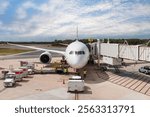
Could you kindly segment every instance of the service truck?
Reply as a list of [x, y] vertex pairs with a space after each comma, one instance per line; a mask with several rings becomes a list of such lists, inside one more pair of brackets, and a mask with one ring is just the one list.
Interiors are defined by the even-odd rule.
[[6, 74], [4, 82], [4, 87], [11, 87], [15, 85], [16, 81], [16, 77], [15, 73], [10, 72]]
[[28, 63], [27, 67], [28, 69], [28, 73], [29, 75], [33, 75], [34, 73], [35, 66], [34, 63]]
[[83, 92], [84, 90], [84, 80], [80, 77], [82, 76], [71, 76], [73, 77], [69, 78], [68, 83], [68, 92]]
[[16, 76], [16, 81], [22, 81], [23, 79], [23, 70], [21, 69], [15, 69], [11, 71], [14, 72]]
[[28, 75], [28, 70], [27, 66], [22, 66], [18, 68], [23, 70], [23, 78], [26, 78]]

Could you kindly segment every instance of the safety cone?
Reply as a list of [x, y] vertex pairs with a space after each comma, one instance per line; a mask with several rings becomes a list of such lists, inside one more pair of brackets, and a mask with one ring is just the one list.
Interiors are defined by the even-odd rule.
[[63, 78], [63, 84], [65, 84], [65, 80]]

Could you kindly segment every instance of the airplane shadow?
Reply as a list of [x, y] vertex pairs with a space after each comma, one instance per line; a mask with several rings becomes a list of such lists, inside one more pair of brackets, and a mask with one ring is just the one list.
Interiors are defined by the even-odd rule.
[[85, 80], [85, 83], [90, 84], [96, 84], [104, 82], [108, 80], [109, 78], [109, 74], [108, 76], [107, 72], [101, 70], [95, 66], [88, 66], [87, 69], [87, 77], [83, 80]]
[[91, 88], [87, 86], [85, 86], [85, 89], [83, 93], [81, 94], [92, 94]]

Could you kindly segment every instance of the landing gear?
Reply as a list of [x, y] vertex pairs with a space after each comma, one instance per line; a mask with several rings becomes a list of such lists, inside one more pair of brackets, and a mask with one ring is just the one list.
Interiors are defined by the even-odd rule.
[[106, 66], [102, 66], [101, 65], [100, 70], [105, 71], [107, 71], [107, 67]]

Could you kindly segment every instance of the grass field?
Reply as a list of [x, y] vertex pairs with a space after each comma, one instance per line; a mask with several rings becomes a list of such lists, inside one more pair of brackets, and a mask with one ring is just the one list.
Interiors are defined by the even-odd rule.
[[16, 54], [20, 53], [34, 51], [32, 50], [28, 50], [18, 49], [14, 49], [10, 48], [12, 49], [8, 48], [0, 48], [0, 55], [5, 55]]

